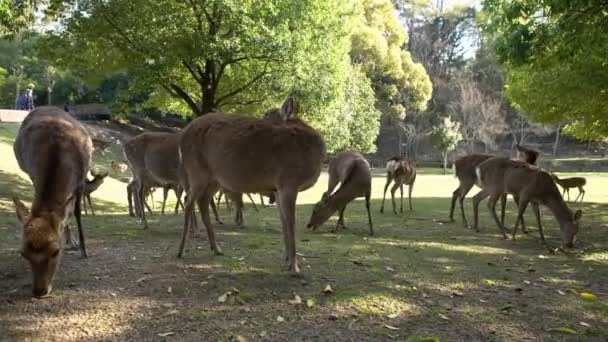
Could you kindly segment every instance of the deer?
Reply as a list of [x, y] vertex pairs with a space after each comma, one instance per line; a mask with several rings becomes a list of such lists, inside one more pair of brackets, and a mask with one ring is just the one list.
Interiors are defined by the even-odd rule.
[[[139, 186], [137, 179], [133, 178], [127, 185], [127, 196], [129, 212], [129, 216], [133, 217], [138, 216], [136, 217], [141, 217], [141, 213], [139, 211], [139, 207], [134, 205], [136, 198], [136, 193]], [[156, 188], [150, 187], [146, 187], [144, 190], [144, 201], [143, 203], [145, 208], [152, 216], [152, 210], [148, 203], [148, 197], [153, 204], [154, 202], [153, 194]]]
[[477, 184], [482, 190], [473, 197], [474, 217], [474, 228], [478, 232], [478, 209], [480, 201], [488, 197], [488, 207], [498, 227], [504, 238], [508, 238], [504, 227], [498, 219], [495, 210], [496, 203], [500, 196], [506, 193], [512, 194], [518, 198], [518, 213], [512, 237], [515, 240], [518, 227], [523, 217], [524, 211], [530, 202], [537, 221], [541, 241], [545, 243], [540, 214], [539, 205], [547, 206], [559, 223], [563, 245], [572, 249], [579, 226], [579, 222], [582, 216], [582, 211], [578, 210], [574, 213], [568, 208], [550, 174], [543, 170], [525, 162], [503, 158], [491, 158], [478, 165], [475, 170], [477, 177]]
[[[449, 221], [454, 223], [454, 212], [457, 199], [460, 207], [464, 227], [469, 228], [464, 209], [464, 200], [466, 196], [470, 191], [476, 182], [476, 177], [475, 170], [478, 165], [495, 156], [483, 154], [472, 154], [460, 158], [455, 161], [453, 165], [454, 174], [459, 179], [459, 187], [453, 192], [449, 216]], [[531, 164], [535, 164], [539, 153], [522, 145], [516, 144], [516, 158]], [[504, 225], [507, 195], [505, 193], [501, 198], [501, 223]], [[525, 226], [522, 222], [522, 230], [526, 232]]]
[[121, 175], [125, 173], [128, 168], [128, 167], [127, 163], [114, 161], [111, 161], [111, 167], [117, 175]]
[[[14, 153], [19, 166], [31, 179], [34, 189], [34, 198], [30, 209], [13, 194], [17, 218], [23, 227], [21, 254], [29, 262], [33, 277], [32, 295], [39, 298], [49, 295], [62, 257], [65, 244], [79, 246], [83, 259], [87, 255], [81, 219], [81, 201], [85, 180], [91, 161], [93, 149], [91, 138], [85, 128], [69, 114], [56, 107], [44, 106], [32, 110], [25, 118], [19, 130], [14, 146]], [[79, 234], [79, 244], [73, 238], [67, 222], [71, 215], [75, 217]]]
[[[142, 210], [145, 196], [145, 189], [153, 187], [170, 187], [174, 189], [178, 200], [176, 210], [180, 204], [180, 200], [182, 192], [182, 182], [183, 172], [179, 158], [178, 151], [178, 146], [180, 139], [180, 133], [154, 132], [145, 132], [133, 138], [124, 144], [124, 153], [136, 181], [137, 187], [135, 193], [136, 194], [134, 203], [137, 211], [141, 213], [141, 217], [144, 229], [148, 229], [148, 224], [146, 218], [145, 211]], [[212, 204], [213, 209], [216, 217], [216, 221], [220, 221], [215, 206]], [[165, 196], [163, 203], [166, 201], [166, 191]]]
[[[344, 224], [344, 213], [346, 205], [358, 197], [364, 196], [366, 208], [368, 216], [369, 232], [370, 237], [374, 235], [372, 219], [370, 209], [371, 185], [371, 173], [369, 163], [361, 154], [357, 152], [346, 151], [337, 154], [330, 162], [328, 171], [329, 177], [327, 191], [323, 193], [321, 200], [315, 204], [307, 227], [314, 230], [325, 222], [337, 211], [339, 212], [339, 218], [335, 230], [346, 228]], [[339, 182], [341, 185], [335, 192], [334, 191]]]
[[91, 193], [95, 191], [103, 184], [104, 180], [108, 175], [107, 171], [103, 173], [98, 173], [94, 171], [90, 171], [94, 178], [91, 180], [85, 179], [85, 184], [83, 190], [82, 203], [82, 207], [85, 211], [85, 215], [88, 215], [87, 210], [87, 202], [88, 200], [88, 205], [91, 211], [91, 215], [95, 216], [94, 210], [91, 199]]
[[393, 211], [396, 215], [397, 213], [394, 195], [398, 187], [400, 190], [400, 213], [403, 213], [403, 185], [408, 185], [409, 210], [412, 210], [412, 203], [411, 196], [416, 177], [416, 166], [414, 161], [403, 160], [399, 157], [393, 157], [386, 163], [387, 175], [386, 182], [384, 190], [382, 203], [380, 209], [380, 213], [384, 213], [384, 207], [386, 192], [390, 184], [394, 181], [394, 185], [391, 189], [391, 195]]
[[583, 187], [586, 185], [586, 178], [582, 177], [559, 178], [556, 174], [551, 174], [552, 177], [556, 184], [558, 184], [563, 190], [562, 197], [567, 193], [567, 200], [570, 201], [569, 196], [569, 189], [574, 188], [578, 188], [580, 194], [575, 198], [574, 203], [580, 198], [581, 203], [583, 202], [585, 191]]
[[292, 274], [302, 276], [296, 254], [295, 221], [295, 205], [298, 193], [312, 187], [319, 177], [326, 150], [325, 142], [319, 133], [296, 116], [295, 111], [296, 104], [294, 98], [288, 98], [282, 105], [276, 117], [255, 118], [239, 114], [208, 113], [193, 120], [182, 132], [179, 150], [189, 190], [185, 213], [184, 228], [177, 257], [182, 258], [188, 234], [188, 228], [195, 204], [198, 205], [212, 251], [217, 255], [223, 254], [217, 242], [210, 220], [208, 207], [219, 187], [235, 192], [246, 193], [275, 192], [282, 225], [287, 261]]

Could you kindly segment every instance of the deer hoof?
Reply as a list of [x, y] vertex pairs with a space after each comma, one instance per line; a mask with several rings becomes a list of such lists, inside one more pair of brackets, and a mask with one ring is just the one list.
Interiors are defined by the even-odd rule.
[[224, 255], [223, 252], [219, 246], [216, 246], [213, 250], [216, 256], [222, 256]]

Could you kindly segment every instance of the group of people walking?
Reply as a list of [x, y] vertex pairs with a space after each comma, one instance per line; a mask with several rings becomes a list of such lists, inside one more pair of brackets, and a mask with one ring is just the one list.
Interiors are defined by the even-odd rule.
[[19, 93], [17, 100], [16, 107], [17, 110], [32, 110], [34, 109], [34, 105], [33, 90], [34, 86], [33, 84], [29, 84], [27, 88]]

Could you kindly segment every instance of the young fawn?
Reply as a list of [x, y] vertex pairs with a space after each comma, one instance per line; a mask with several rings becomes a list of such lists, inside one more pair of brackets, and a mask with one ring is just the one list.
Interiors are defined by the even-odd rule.
[[34, 188], [34, 199], [30, 210], [14, 196], [13, 199], [18, 219], [23, 225], [23, 238], [21, 255], [29, 261], [33, 276], [33, 296], [41, 297], [49, 294], [63, 253], [65, 239], [71, 244], [75, 244], [66, 222], [72, 213], [76, 218], [79, 234], [79, 246], [83, 257], [87, 257], [85, 242], [82, 227], [80, 205], [85, 179], [90, 165], [93, 147], [91, 139], [84, 127], [69, 114], [56, 107], [39, 107], [28, 114], [21, 125], [14, 146], [14, 152], [20, 168], [30, 177]]
[[[339, 212], [339, 219], [337, 223], [336, 230], [340, 228], [345, 228], [344, 223], [344, 213], [346, 205], [358, 197], [364, 196], [369, 222], [369, 235], [374, 235], [373, 227], [370, 209], [371, 183], [371, 174], [368, 161], [359, 152], [340, 152], [329, 162], [329, 179], [327, 191], [322, 195], [322, 199], [315, 205], [307, 227], [314, 230], [325, 222], [337, 211]], [[334, 190], [338, 183], [342, 184], [334, 194]]]
[[412, 210], [412, 203], [411, 196], [416, 177], [416, 166], [414, 161], [403, 160], [402, 158], [394, 157], [388, 161], [386, 166], [387, 170], [387, 177], [384, 189], [383, 198], [379, 212], [383, 213], [386, 194], [386, 192], [390, 184], [394, 181], [394, 185], [391, 189], [391, 195], [393, 210], [395, 214], [398, 214], [396, 208], [395, 199], [394, 195], [398, 187], [400, 190], [400, 212], [403, 213], [403, 184], [408, 185], [409, 210]]
[[84, 210], [86, 215], [88, 215], [87, 210], [87, 200], [88, 202], [88, 206], [91, 211], [91, 215], [94, 216], [94, 210], [91, 199], [91, 193], [95, 191], [103, 184], [104, 180], [108, 175], [108, 172], [101, 173], [97, 173], [92, 171], [93, 179], [91, 180], [85, 179], [85, 184], [83, 190], [82, 202], [82, 206]]
[[478, 209], [480, 201], [489, 196], [488, 207], [503, 237], [507, 238], [505, 230], [498, 218], [495, 211], [495, 205], [500, 196], [505, 193], [511, 194], [518, 199], [518, 215], [512, 237], [514, 240], [525, 210], [528, 204], [532, 203], [533, 209], [539, 229], [540, 238], [544, 243], [544, 236], [539, 209], [539, 205], [544, 205], [550, 209], [560, 226], [563, 244], [568, 247], [572, 247], [579, 228], [579, 222], [583, 212], [579, 210], [574, 213], [568, 208], [550, 174], [538, 168], [529, 165], [524, 162], [511, 160], [504, 158], [492, 158], [480, 164], [476, 169], [477, 185], [483, 189], [473, 197], [473, 201], [475, 220], [474, 227], [478, 232]]
[[289, 266], [294, 273], [300, 275], [296, 252], [295, 223], [295, 205], [298, 192], [312, 187], [320, 175], [322, 162], [326, 152], [326, 146], [320, 134], [307, 124], [295, 117], [295, 103], [293, 99], [287, 99], [281, 108], [279, 117], [259, 119], [235, 114], [217, 113], [208, 113], [192, 121], [183, 131], [180, 146], [180, 153], [188, 187], [188, 197], [186, 204], [184, 228], [178, 256], [182, 256], [188, 234], [188, 228], [195, 204], [198, 204], [211, 248], [217, 254], [221, 254], [210, 219], [208, 207], [219, 187], [235, 192], [245, 193], [276, 192]]
[[567, 199], [569, 202], [569, 190], [572, 188], [578, 188], [580, 194], [575, 198], [574, 203], [580, 198], [581, 203], [583, 202], [585, 191], [583, 187], [586, 185], [586, 178], [582, 177], [559, 178], [556, 174], [552, 174], [552, 177], [554, 180], [563, 190], [562, 196], [567, 195]]

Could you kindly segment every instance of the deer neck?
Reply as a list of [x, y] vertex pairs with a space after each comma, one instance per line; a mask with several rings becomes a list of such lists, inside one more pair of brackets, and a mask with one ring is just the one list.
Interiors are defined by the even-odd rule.
[[572, 219], [572, 213], [561, 196], [558, 191], [557, 196], [551, 196], [546, 199], [544, 203], [550, 210], [558, 221], [561, 223]]

